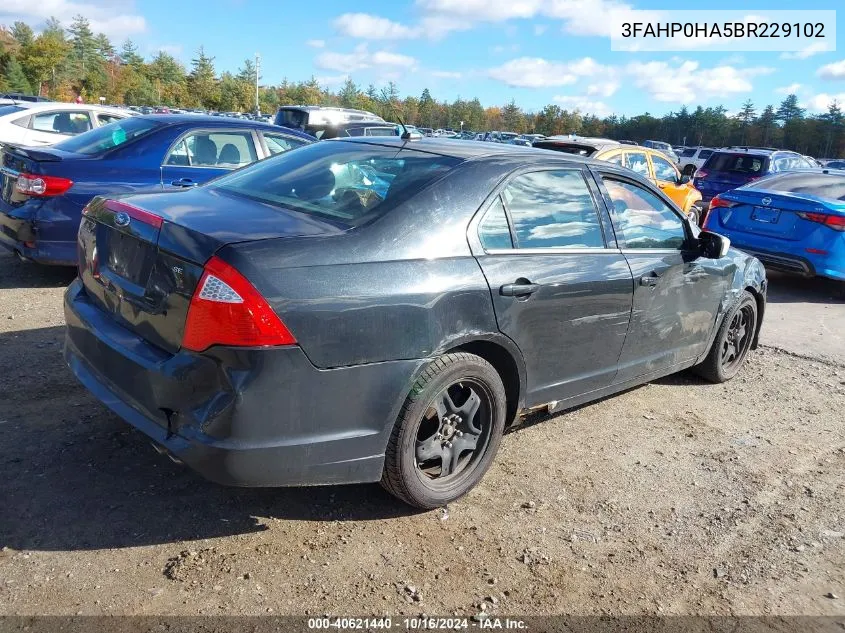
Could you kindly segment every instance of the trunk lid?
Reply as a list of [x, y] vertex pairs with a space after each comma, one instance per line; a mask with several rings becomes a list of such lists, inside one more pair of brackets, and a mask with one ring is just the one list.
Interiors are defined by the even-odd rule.
[[815, 197], [755, 190], [751, 191], [736, 190], [731, 192], [725, 199], [738, 204], [732, 207], [719, 209], [721, 225], [732, 231], [790, 241], [802, 240], [819, 225], [802, 220], [797, 214], [801, 212], [825, 212], [824, 208]]
[[323, 236], [344, 233], [344, 227], [264, 204], [235, 197], [204, 187], [183, 192], [146, 194], [113, 199], [97, 198], [87, 206], [79, 231], [79, 263], [80, 277], [92, 301], [128, 329], [166, 351], [174, 353], [180, 349], [191, 298], [202, 275], [205, 262], [219, 249], [228, 244], [272, 238]]

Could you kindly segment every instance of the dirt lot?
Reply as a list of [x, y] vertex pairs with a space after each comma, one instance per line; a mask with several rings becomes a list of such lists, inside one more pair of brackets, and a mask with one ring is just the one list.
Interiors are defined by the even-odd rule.
[[293, 490], [238, 490], [214, 486], [153, 452], [147, 441], [89, 397], [63, 366], [60, 296], [71, 274], [26, 267], [0, 254], [0, 554], [0, 613], [7, 614], [402, 614], [475, 614], [483, 607], [490, 613], [521, 614], [569, 613], [845, 614], [845, 356], [840, 337], [821, 340], [820, 327], [844, 332], [843, 304], [830, 303], [824, 286], [784, 284], [773, 290], [773, 331], [801, 332], [765, 343], [802, 352], [802, 357], [767, 347], [756, 352], [739, 378], [718, 387], [682, 374], [549, 419], [532, 420], [508, 435], [490, 473], [477, 491], [445, 510], [418, 514], [391, 499], [377, 485]]

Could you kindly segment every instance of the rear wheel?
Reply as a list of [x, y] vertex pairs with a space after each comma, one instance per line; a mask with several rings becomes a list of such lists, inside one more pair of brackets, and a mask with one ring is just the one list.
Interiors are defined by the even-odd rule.
[[744, 291], [740, 298], [726, 314], [706, 359], [694, 369], [697, 373], [708, 380], [717, 383], [725, 382], [735, 376], [740, 369], [752, 344], [757, 324], [757, 305], [754, 297], [749, 291]]
[[695, 226], [699, 226], [700, 224], [701, 214], [702, 210], [696, 205], [692, 205], [687, 212], [686, 215]]
[[381, 484], [387, 491], [411, 505], [424, 509], [440, 507], [464, 495], [481, 480], [497, 452], [504, 429], [506, 410], [506, 395], [501, 379], [495, 369], [482, 358], [465, 352], [442, 355], [431, 362], [418, 379], [407, 398], [389, 440]]
[[696, 166], [692, 164], [688, 164], [683, 170], [682, 174], [685, 175], [690, 176], [690, 177], [694, 174], [696, 170]]

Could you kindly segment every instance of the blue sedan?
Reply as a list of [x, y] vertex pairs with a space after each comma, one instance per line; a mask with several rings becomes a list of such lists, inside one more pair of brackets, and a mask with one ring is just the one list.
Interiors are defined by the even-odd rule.
[[705, 229], [728, 236], [735, 246], [754, 255], [769, 267], [808, 276], [818, 276], [840, 281], [840, 287], [845, 291], [845, 170], [818, 170], [789, 172], [764, 178], [739, 188], [720, 194], [711, 201], [710, 210], [704, 223]]
[[33, 148], [5, 145], [0, 153], [0, 244], [25, 259], [44, 264], [77, 265], [76, 237], [83, 209], [96, 195], [154, 191], [176, 191], [190, 188], [250, 163], [313, 142], [313, 138], [303, 133], [260, 122], [191, 115], [150, 115], [130, 118], [104, 126], [47, 148]]

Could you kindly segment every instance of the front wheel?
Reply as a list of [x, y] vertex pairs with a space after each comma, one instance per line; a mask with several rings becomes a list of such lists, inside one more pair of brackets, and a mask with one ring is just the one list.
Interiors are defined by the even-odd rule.
[[390, 493], [411, 505], [423, 509], [431, 509], [442, 506], [463, 496], [479, 482], [489, 467], [497, 451], [503, 434], [506, 414], [506, 395], [500, 376], [488, 362], [473, 354], [458, 352], [443, 355], [433, 360], [418, 378], [406, 399], [388, 443], [381, 485]]
[[745, 290], [737, 301], [726, 314], [714, 340], [708, 355], [703, 362], [694, 368], [697, 373], [711, 382], [720, 383], [728, 381], [738, 373], [752, 344], [757, 326], [757, 304], [753, 295]]

